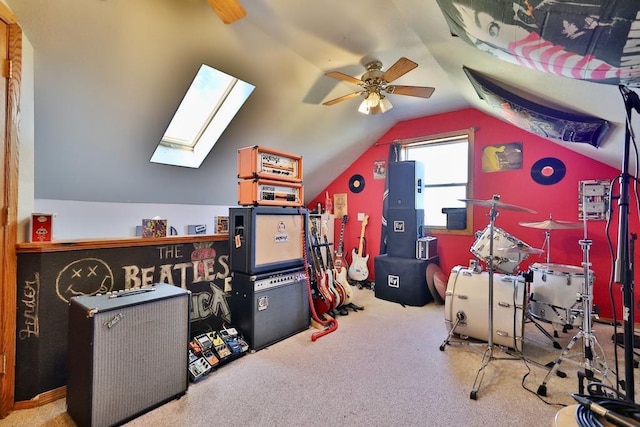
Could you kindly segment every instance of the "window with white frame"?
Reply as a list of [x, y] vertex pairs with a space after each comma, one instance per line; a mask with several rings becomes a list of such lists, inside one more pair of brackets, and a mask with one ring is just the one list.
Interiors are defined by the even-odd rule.
[[[472, 198], [473, 154], [473, 129], [460, 131], [420, 138], [416, 138], [402, 142], [402, 160], [412, 160], [421, 162], [424, 166], [424, 175], [423, 179], [424, 193], [425, 226], [432, 231], [458, 233], [469, 233], [472, 228], [472, 208], [459, 199]], [[466, 227], [462, 229], [451, 230], [447, 229], [447, 214], [442, 211], [451, 208], [467, 208], [466, 215]]]

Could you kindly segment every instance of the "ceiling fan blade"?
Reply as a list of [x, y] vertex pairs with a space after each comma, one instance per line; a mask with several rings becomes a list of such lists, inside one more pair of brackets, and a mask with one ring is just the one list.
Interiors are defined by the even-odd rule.
[[357, 91], [359, 92], [354, 92], [329, 101], [324, 102], [323, 105], [327, 105], [328, 106], [333, 105], [339, 102], [356, 97], [366, 91]]
[[418, 64], [404, 57], [402, 57], [385, 72], [382, 74], [381, 78], [388, 83], [389, 83], [404, 75], [418, 66]]
[[430, 98], [436, 88], [432, 87], [406, 86], [391, 85], [386, 87], [385, 90], [387, 93], [399, 95], [405, 95], [423, 98]]
[[225, 24], [229, 24], [246, 16], [247, 14], [245, 10], [240, 3], [236, 0], [207, 0], [216, 13]]
[[358, 84], [358, 85], [363, 84], [362, 80], [337, 71], [333, 71], [325, 73], [325, 75], [339, 80], [343, 80], [351, 83]]

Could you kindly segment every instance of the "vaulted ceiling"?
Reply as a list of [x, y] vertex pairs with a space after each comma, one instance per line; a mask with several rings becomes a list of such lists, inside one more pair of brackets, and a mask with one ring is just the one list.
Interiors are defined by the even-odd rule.
[[[206, 0], [5, 0], [16, 15], [35, 53], [35, 136], [36, 198], [73, 200], [236, 205], [236, 150], [244, 146], [261, 145], [304, 156], [304, 181], [307, 198], [313, 197], [397, 122], [469, 107], [491, 112], [477, 95], [463, 71], [463, 65], [486, 74], [539, 102], [608, 120], [612, 124], [599, 149], [586, 144], [558, 143], [619, 168], [624, 140], [624, 106], [617, 87], [554, 76], [510, 64], [453, 37], [435, 0], [243, 0], [247, 16], [228, 25], [222, 22]], [[198, 170], [149, 163], [149, 159], [196, 72], [202, 62], [257, 86], [254, 92]], [[393, 83], [437, 88], [430, 99], [388, 95], [395, 108], [383, 114], [365, 115], [357, 112], [361, 97], [325, 107], [322, 103], [357, 89], [353, 84], [324, 76], [334, 70], [359, 78], [370, 60], [381, 60], [385, 69], [401, 57], [411, 58], [419, 66]]]

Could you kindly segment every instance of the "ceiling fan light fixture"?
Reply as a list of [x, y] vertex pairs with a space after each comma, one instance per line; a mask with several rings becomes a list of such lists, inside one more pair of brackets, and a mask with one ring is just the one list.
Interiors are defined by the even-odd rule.
[[379, 104], [380, 110], [383, 113], [393, 108], [393, 106], [386, 96], [382, 96]]
[[371, 114], [371, 109], [368, 104], [367, 101], [367, 99], [364, 99], [361, 103], [358, 109], [359, 112], [365, 114]]
[[[394, 107], [389, 100], [384, 96], [379, 95], [377, 92], [373, 92], [364, 100], [363, 100], [358, 109], [359, 112], [365, 114], [370, 115], [374, 115], [379, 113], [383, 113]], [[376, 100], [376, 103], [371, 102], [371, 98], [374, 93], [376, 94], [372, 97]]]
[[360, 79], [351, 76], [338, 71], [333, 71], [325, 73], [326, 76], [361, 86], [361, 90], [324, 102], [323, 105], [333, 105], [339, 102], [361, 95], [365, 98], [359, 106], [358, 111], [364, 114], [372, 114], [383, 113], [394, 107], [385, 97], [382, 93], [402, 95], [424, 98], [430, 98], [435, 88], [431, 87], [395, 85], [388, 84], [404, 75], [418, 66], [418, 64], [406, 58], [402, 57], [397, 61], [386, 71], [382, 72], [382, 63], [379, 61], [372, 61], [365, 66], [367, 70]]
[[381, 97], [378, 91], [371, 91], [368, 96], [365, 100], [369, 108], [373, 108], [377, 106], [380, 103]]

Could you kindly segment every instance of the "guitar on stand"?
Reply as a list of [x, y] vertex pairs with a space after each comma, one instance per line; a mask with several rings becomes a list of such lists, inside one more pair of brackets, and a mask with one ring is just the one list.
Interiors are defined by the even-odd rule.
[[335, 258], [333, 262], [334, 268], [334, 279], [341, 284], [344, 290], [345, 296], [343, 305], [345, 308], [349, 308], [355, 311], [364, 310], [364, 306], [359, 306], [353, 303], [353, 289], [348, 279], [348, 267], [344, 257], [344, 231], [346, 223], [348, 219], [348, 215], [343, 215], [342, 219], [339, 242], [335, 254]]
[[317, 231], [314, 221], [310, 221], [311, 225], [311, 238], [309, 242], [311, 247], [311, 255], [313, 268], [316, 278], [316, 292], [313, 296], [313, 302], [316, 313], [318, 316], [322, 316], [332, 310], [334, 303], [333, 295], [328, 287], [328, 278], [326, 270], [322, 266], [321, 262], [322, 258], [317, 242], [314, 242]]
[[346, 291], [340, 282], [336, 278], [333, 260], [332, 250], [331, 249], [327, 234], [328, 232], [327, 220], [323, 220], [321, 225], [323, 240], [323, 245], [325, 246], [327, 259], [326, 269], [328, 277], [330, 290], [334, 293], [335, 303], [332, 311], [346, 316], [348, 313], [344, 307]]
[[352, 251], [352, 262], [348, 270], [348, 275], [351, 280], [359, 283], [358, 287], [369, 286], [368, 284], [364, 284], [368, 278], [369, 272], [367, 264], [370, 254], [364, 255], [365, 230], [368, 222], [368, 215], [365, 215], [362, 222], [360, 238], [359, 239], [359, 244], [357, 252], [355, 248]]

